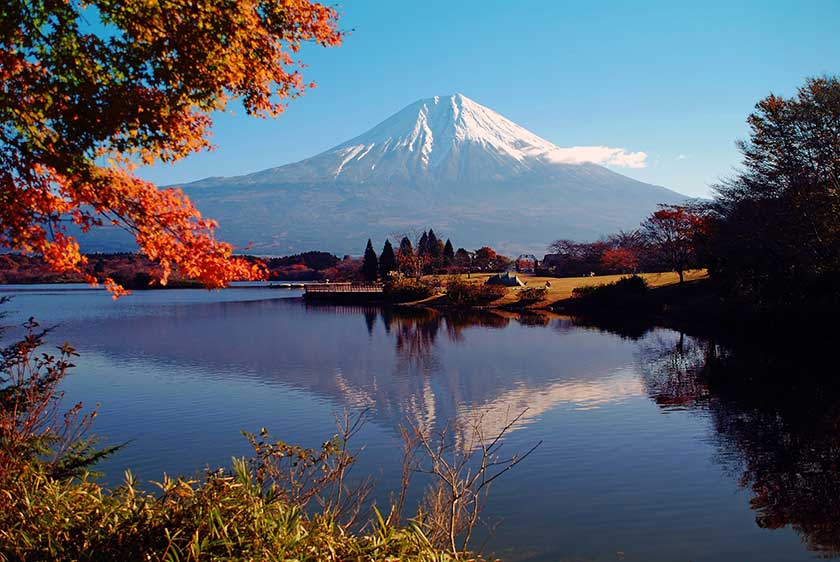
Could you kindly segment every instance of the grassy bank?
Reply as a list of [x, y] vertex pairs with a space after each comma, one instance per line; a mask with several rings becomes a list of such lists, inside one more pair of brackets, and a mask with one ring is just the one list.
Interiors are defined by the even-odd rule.
[[[525, 287], [506, 287], [503, 296], [483, 305], [488, 308], [514, 308], [545, 309], [553, 307], [572, 298], [574, 289], [579, 288], [606, 285], [618, 281], [627, 275], [612, 275], [588, 277], [568, 277], [564, 278], [537, 276], [532, 274], [519, 274], [518, 277], [525, 283]], [[679, 282], [679, 276], [674, 272], [637, 274], [651, 287], [676, 286]], [[528, 288], [546, 288], [545, 293], [539, 300], [525, 304], [520, 303], [520, 296], [523, 290]], [[431, 297], [410, 303], [428, 306], [445, 306], [450, 304], [443, 293]], [[493, 274], [485, 273], [455, 276], [461, 281], [474, 284], [484, 284]], [[709, 278], [706, 270], [693, 270], [685, 273], [685, 278], [688, 282]], [[443, 287], [452, 276], [426, 276]]]

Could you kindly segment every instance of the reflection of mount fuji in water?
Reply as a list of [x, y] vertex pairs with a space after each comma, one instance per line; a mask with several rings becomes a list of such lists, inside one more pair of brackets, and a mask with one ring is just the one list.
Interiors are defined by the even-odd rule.
[[[399, 311], [357, 308], [311, 307], [294, 300], [283, 300], [183, 305], [170, 305], [170, 313], [101, 320], [94, 330], [78, 325], [83, 334], [70, 336], [74, 341], [83, 341], [95, 351], [123, 360], [136, 359], [166, 363], [166, 369], [178, 374], [179, 365], [197, 366], [209, 377], [249, 377], [269, 383], [290, 385], [333, 401], [337, 408], [369, 408], [374, 420], [393, 430], [407, 421], [434, 429], [451, 420], [470, 422], [481, 416], [483, 428], [488, 434], [501, 429], [511, 417], [527, 409], [523, 423], [556, 406], [590, 408], [641, 393], [640, 383], [623, 369], [632, 364], [634, 344], [586, 330], [569, 329], [568, 321], [540, 316], [517, 317], [475, 312], [444, 315], [432, 310]], [[534, 329], [529, 326], [549, 324], [560, 329]], [[470, 330], [476, 326], [499, 329]]]

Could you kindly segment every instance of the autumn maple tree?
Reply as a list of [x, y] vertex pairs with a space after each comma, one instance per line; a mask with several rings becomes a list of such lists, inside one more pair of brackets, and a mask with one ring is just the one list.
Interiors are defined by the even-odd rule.
[[639, 261], [638, 257], [634, 251], [628, 248], [612, 248], [605, 250], [601, 256], [600, 264], [603, 269], [609, 272], [629, 273], [637, 271]]
[[684, 283], [684, 272], [696, 262], [698, 241], [707, 227], [708, 217], [700, 210], [686, 206], [666, 205], [661, 205], [659, 209], [647, 218], [642, 225], [642, 230], [646, 238], [661, 254], [663, 260], [668, 264], [670, 268], [678, 273], [680, 283]]
[[[140, 250], [158, 264], [157, 279], [164, 284], [174, 269], [215, 289], [233, 280], [264, 277], [264, 267], [233, 257], [233, 247], [214, 238], [215, 222], [202, 216], [179, 189], [160, 189], [136, 176], [137, 166], [174, 161], [210, 147], [211, 114], [239, 101], [248, 115], [267, 117], [279, 115], [289, 101], [314, 85], [303, 81], [297, 53], [305, 41], [333, 47], [343, 39], [334, 9], [308, 0], [4, 0], [0, 9], [0, 246], [25, 253], [42, 255], [50, 267], [60, 272], [81, 271], [86, 261], [69, 226], [74, 223], [82, 232], [109, 223], [131, 231]], [[100, 279], [118, 296], [123, 290], [109, 279]]]

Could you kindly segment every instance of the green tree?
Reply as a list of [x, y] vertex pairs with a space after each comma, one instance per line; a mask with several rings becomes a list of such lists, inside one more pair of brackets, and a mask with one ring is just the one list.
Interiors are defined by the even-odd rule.
[[379, 259], [379, 274], [382, 279], [387, 279], [389, 274], [398, 269], [397, 259], [390, 241], [386, 239], [381, 253]]
[[378, 261], [377, 256], [372, 244], [372, 242], [369, 238], [365, 251], [362, 266], [362, 272], [365, 281], [370, 282], [376, 281], [378, 273]]

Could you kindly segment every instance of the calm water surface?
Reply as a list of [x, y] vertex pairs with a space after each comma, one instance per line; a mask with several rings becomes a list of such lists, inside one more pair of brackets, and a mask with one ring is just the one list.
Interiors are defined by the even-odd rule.
[[399, 426], [408, 422], [434, 429], [451, 420], [469, 421], [479, 416], [486, 432], [498, 431], [510, 416], [528, 409], [504, 445], [510, 452], [544, 442], [529, 459], [497, 482], [484, 515], [496, 527], [486, 549], [507, 560], [774, 561], [808, 560], [831, 553], [838, 541], [837, 423], [838, 403], [829, 392], [790, 413], [789, 400], [759, 399], [704, 377], [704, 368], [717, 353], [715, 346], [663, 329], [621, 336], [557, 317], [423, 312], [306, 306], [295, 291], [244, 288], [213, 292], [190, 290], [140, 292], [114, 303], [105, 293], [80, 287], [5, 286], [0, 295], [14, 295], [8, 325], [34, 315], [44, 324], [58, 324], [50, 342], [70, 341], [82, 355], [65, 386], [69, 400], [101, 405], [95, 429], [111, 443], [128, 442], [125, 448], [100, 466], [108, 483], [117, 484], [127, 466], [143, 480], [158, 480], [163, 472], [194, 474], [203, 467], [227, 466], [231, 456], [249, 454], [240, 430], [257, 431], [264, 426], [280, 439], [316, 447], [333, 432], [336, 411], [369, 409], [369, 419], [355, 443], [364, 447], [356, 473], [375, 475], [380, 499], [397, 485], [400, 455]]

